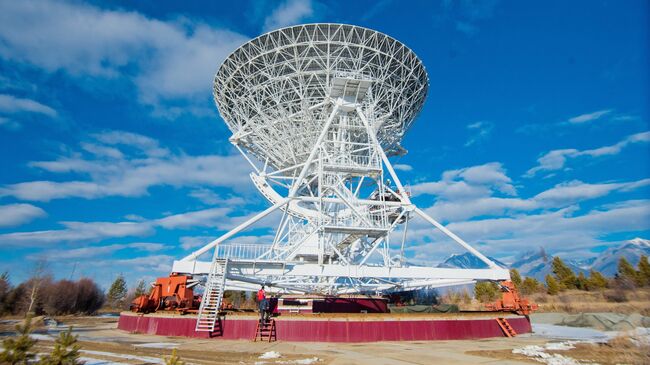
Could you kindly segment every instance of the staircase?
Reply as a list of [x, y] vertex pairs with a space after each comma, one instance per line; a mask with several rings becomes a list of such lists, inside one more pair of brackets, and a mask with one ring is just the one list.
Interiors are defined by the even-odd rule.
[[514, 337], [517, 335], [516, 331], [512, 328], [507, 319], [503, 318], [497, 318], [496, 320], [506, 337]]
[[336, 245], [338, 250], [342, 251], [345, 249], [357, 240], [362, 237], [362, 235], [356, 234], [351, 234], [346, 236], [346, 238]]
[[258, 339], [261, 341], [269, 341], [267, 342], [277, 341], [275, 319], [271, 319], [267, 321], [258, 321], [255, 336], [253, 340], [255, 343]]
[[214, 332], [218, 317], [219, 311], [222, 301], [224, 291], [227, 267], [228, 263], [228, 259], [215, 259], [212, 265], [207, 279], [205, 291], [201, 303], [196, 324], [195, 331], [200, 332]]

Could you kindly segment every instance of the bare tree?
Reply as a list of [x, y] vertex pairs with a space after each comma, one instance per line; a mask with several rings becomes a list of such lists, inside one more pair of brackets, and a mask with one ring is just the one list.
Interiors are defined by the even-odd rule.
[[27, 314], [31, 313], [35, 309], [35, 305], [38, 299], [39, 295], [40, 287], [44, 279], [48, 278], [48, 265], [46, 259], [43, 258], [37, 261], [33, 269], [32, 274], [29, 280], [31, 283], [31, 287], [29, 299], [29, 304], [27, 310]]

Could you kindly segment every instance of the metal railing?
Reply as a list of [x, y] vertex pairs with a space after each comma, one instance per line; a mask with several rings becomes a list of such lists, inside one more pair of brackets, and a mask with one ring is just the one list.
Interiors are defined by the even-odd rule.
[[324, 222], [325, 225], [338, 227], [359, 228], [375, 228], [384, 229], [388, 228], [390, 224], [387, 216], [391, 213], [391, 209], [382, 209], [379, 205], [376, 209], [370, 210], [362, 210], [361, 212], [365, 220], [353, 213], [347, 214], [344, 217], [336, 216], [331, 219]]
[[362, 169], [379, 170], [381, 165], [381, 161], [378, 155], [348, 155], [346, 156], [338, 156], [334, 158], [326, 159], [323, 164], [325, 168], [331, 170], [335, 170], [339, 168], [343, 170], [348, 169]]
[[[259, 258], [271, 249], [272, 245], [266, 244], [251, 244], [229, 243], [221, 244], [216, 247], [216, 258], [250, 260], [254, 260]], [[264, 259], [267, 257], [263, 257], [260, 259]]]

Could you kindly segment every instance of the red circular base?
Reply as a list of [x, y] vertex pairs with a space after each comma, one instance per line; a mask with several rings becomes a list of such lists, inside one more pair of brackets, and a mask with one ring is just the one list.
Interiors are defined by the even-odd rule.
[[[447, 340], [499, 337], [505, 336], [495, 317], [470, 315], [466, 318], [461, 314], [452, 318], [446, 317], [439, 318], [415, 316], [411, 319], [406, 316], [394, 316], [388, 315], [363, 319], [351, 318], [326, 318], [280, 317], [276, 318], [277, 340], [303, 342], [361, 342], [394, 341]], [[247, 316], [227, 316], [223, 318], [214, 333], [195, 332], [196, 316], [140, 315], [129, 313], [121, 313], [117, 328], [130, 332], [170, 336], [177, 336], [234, 340], [253, 340], [258, 318]], [[530, 322], [527, 317], [507, 315], [506, 318], [512, 327], [518, 334], [531, 332]]]

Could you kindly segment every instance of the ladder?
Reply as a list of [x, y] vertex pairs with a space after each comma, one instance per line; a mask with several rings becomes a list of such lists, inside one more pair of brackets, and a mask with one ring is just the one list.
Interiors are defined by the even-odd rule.
[[276, 329], [275, 320], [271, 319], [267, 321], [263, 320], [258, 321], [256, 329], [256, 333], [253, 340], [255, 343], [258, 339], [261, 341], [267, 340], [269, 342], [273, 341], [277, 341]]
[[215, 324], [218, 319], [219, 310], [221, 305], [224, 292], [228, 260], [219, 258], [213, 261], [207, 280], [205, 289], [201, 303], [196, 324], [195, 331], [209, 332], [213, 332], [215, 328]]
[[516, 332], [505, 318], [497, 318], [496, 320], [499, 326], [507, 338], [508, 337], [514, 337], [518, 334]]

